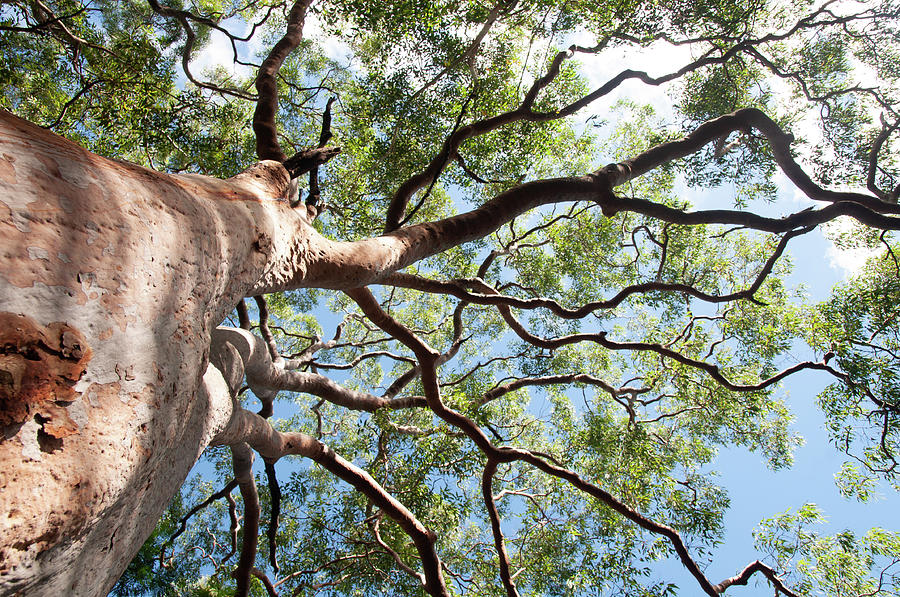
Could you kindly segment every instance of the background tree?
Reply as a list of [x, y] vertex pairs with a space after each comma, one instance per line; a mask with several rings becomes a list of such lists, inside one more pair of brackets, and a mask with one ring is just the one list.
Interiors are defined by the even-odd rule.
[[[860, 500], [897, 483], [897, 261], [890, 231], [898, 229], [898, 8], [895, 3], [629, 2], [460, 1], [446, 2], [33, 2], [0, 4], [2, 105], [33, 125], [4, 112], [0, 140], [1, 237], [0, 471], [0, 593], [105, 595], [137, 552], [115, 593], [198, 594], [672, 594], [676, 587], [651, 575], [653, 561], [675, 557], [709, 596], [758, 578], [781, 594], [895, 594], [899, 544], [891, 531], [823, 537], [807, 528], [820, 514], [810, 505], [765, 521], [756, 539], [765, 557], [720, 580], [703, 572], [723, 532], [727, 495], [710, 474], [718, 447], [736, 445], [759, 452], [775, 468], [788, 467], [797, 442], [779, 386], [791, 374], [812, 369], [834, 381], [819, 398], [836, 446], [850, 457], [838, 481], [843, 492]], [[821, 305], [807, 303], [787, 284], [789, 243], [846, 215], [856, 224], [837, 242], [883, 249], [866, 270]], [[642, 52], [684, 57], [675, 69], [632, 70], [612, 57]], [[776, 199], [781, 179], [816, 204], [786, 216]], [[664, 87], [672, 101], [667, 113], [617, 96]], [[215, 467], [178, 494], [183, 480], [202, 453]], [[695, 209], [687, 199], [703, 190], [715, 197], [716, 209]]]

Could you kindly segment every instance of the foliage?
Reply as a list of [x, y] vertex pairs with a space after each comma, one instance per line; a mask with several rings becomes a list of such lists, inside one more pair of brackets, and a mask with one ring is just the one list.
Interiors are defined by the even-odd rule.
[[788, 570], [799, 578], [796, 587], [799, 594], [852, 596], [863, 595], [895, 595], [900, 587], [900, 575], [897, 570], [897, 552], [900, 535], [875, 527], [859, 537], [852, 530], [845, 530], [831, 536], [823, 536], [811, 529], [824, 522], [823, 513], [813, 504], [804, 504], [795, 512], [785, 512], [762, 522], [755, 535], [758, 546], [772, 555], [783, 570]]
[[848, 283], [835, 289], [831, 299], [817, 308], [812, 316], [808, 340], [821, 351], [830, 351], [839, 367], [847, 375], [845, 383], [831, 384], [819, 397], [833, 443], [863, 466], [845, 467], [845, 474], [841, 475], [846, 491], [862, 498], [868, 494], [866, 478], [883, 478], [897, 489], [897, 406], [900, 402], [898, 339], [896, 325], [900, 270], [894, 256], [895, 246], [887, 246], [882, 255], [872, 259], [858, 276]]
[[[638, 523], [638, 516], [667, 525], [703, 569], [722, 541], [729, 498], [714, 472], [718, 450], [737, 445], [757, 453], [774, 469], [789, 468], [798, 442], [781, 383], [792, 372], [810, 368], [835, 381], [818, 397], [834, 444], [851, 458], [837, 477], [842, 494], [866, 501], [882, 486], [897, 488], [900, 267], [888, 229], [896, 229], [898, 182], [898, 6], [892, 2], [767, 3], [761, 0], [635, 1], [319, 1], [308, 11], [304, 38], [279, 69], [276, 123], [286, 154], [317, 145], [326, 108], [333, 110], [332, 133], [342, 151], [317, 174], [327, 208], [314, 224], [326, 236], [348, 241], [465, 212], [534, 180], [600, 176], [605, 162], [629, 165], [669, 152], [615, 190], [618, 208], [558, 198], [508, 221], [493, 233], [421, 260], [374, 291], [383, 311], [440, 353], [440, 400], [474, 424], [460, 428], [434, 408], [346, 408], [314, 392], [280, 392], [273, 427], [312, 435], [369, 476], [435, 534], [449, 594], [522, 593], [534, 595], [666, 595], [697, 592], [657, 577], [655, 562], [684, 556], [668, 534]], [[10, 1], [0, 5], [0, 105], [94, 151], [166, 171], [231, 176], [255, 161], [256, 69], [285, 31], [291, 6], [275, 1]], [[277, 581], [280, 595], [423, 594], [417, 545], [370, 497], [301, 457], [286, 456], [276, 463], [282, 497], [272, 566], [268, 537], [258, 537], [257, 571]], [[419, 353], [374, 323], [346, 294], [301, 288], [268, 298], [268, 318], [251, 308], [256, 334], [266, 322], [284, 363], [372, 397], [432, 399]], [[226, 485], [232, 473], [224, 450], [209, 450], [198, 478], [183, 488], [112, 594], [230, 595], [235, 589], [232, 512], [222, 499], [193, 515], [186, 532], [167, 543], [187, 509]], [[892, 594], [900, 541], [887, 529], [823, 536], [809, 530], [822, 516], [810, 505], [763, 522], [755, 538], [771, 572], [803, 595]], [[786, 245], [826, 221], [824, 207], [783, 218], [779, 212], [790, 162], [811, 167], [807, 196], [831, 186], [855, 195], [824, 200], [851, 214], [867, 209], [888, 224], [855, 227], [835, 242], [884, 249], [868, 266], [817, 305], [788, 283], [792, 271]], [[675, 152], [676, 141], [746, 107], [759, 109], [797, 141], [783, 149], [758, 124], [735, 127], [687, 152]], [[494, 463], [472, 428], [496, 445], [513, 447], [539, 459]], [[513, 578], [503, 578], [489, 504], [498, 510]], [[394, 227], [385, 219], [407, 182], [431, 168], [435, 174], [409, 192]], [[546, 467], [558, 466], [613, 497], [597, 500]], [[258, 471], [263, 522], [271, 518], [273, 489]], [[629, 70], [627, 59], [644, 55], [662, 63], [647, 71]], [[241, 397], [248, 410], [258, 397], [250, 390]], [[262, 582], [251, 581], [251, 594], [266, 595]], [[422, 291], [432, 281], [452, 290]]]

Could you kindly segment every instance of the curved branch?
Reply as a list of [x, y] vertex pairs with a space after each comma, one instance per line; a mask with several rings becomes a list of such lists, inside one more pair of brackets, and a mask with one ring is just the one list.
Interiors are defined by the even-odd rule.
[[719, 593], [722, 593], [731, 586], [738, 585], [747, 585], [750, 578], [754, 574], [758, 572], [764, 575], [772, 584], [778, 592], [788, 597], [799, 597], [799, 595], [785, 587], [782, 581], [775, 573], [773, 569], [758, 560], [756, 560], [743, 569], [739, 574], [724, 580], [713, 588]]
[[[394, 399], [383, 398], [344, 387], [325, 376], [313, 373], [286, 370], [283, 364], [274, 363], [264, 340], [243, 329], [220, 326], [213, 333], [213, 345], [216, 355], [222, 346], [229, 345], [239, 354], [244, 368], [248, 385], [258, 397], [273, 394], [281, 390], [308, 393], [348, 409], [372, 412], [384, 408], [395, 410], [407, 408], [424, 407], [425, 401], [423, 397], [412, 396]], [[259, 413], [265, 417], [267, 412], [265, 408]]]
[[[225, 34], [233, 42], [233, 36], [210, 19], [198, 16], [186, 11], [174, 9], [162, 5], [156, 0], [148, 0], [148, 4], [154, 12], [162, 16], [176, 18], [186, 35], [185, 46], [182, 53], [182, 68], [187, 79], [199, 88], [203, 88], [223, 94], [231, 95], [246, 100], [254, 100], [253, 96], [237, 89], [225, 88], [196, 79], [190, 69], [191, 56], [196, 38], [196, 34], [191, 26], [190, 21], [194, 21], [216, 29]], [[233, 45], [235, 56], [237, 56], [237, 52]]]
[[269, 562], [276, 576], [280, 570], [277, 561], [277, 546], [276, 542], [281, 508], [281, 492], [275, 468], [275, 463], [270, 461], [265, 461], [265, 471], [271, 499], [271, 509], [269, 523], [267, 530], [267, 537], [269, 553]]
[[[636, 79], [648, 85], [659, 86], [705, 67], [725, 63], [741, 53], [753, 51], [757, 45], [786, 38], [800, 28], [812, 26], [813, 20], [820, 13], [820, 9], [798, 22], [786, 32], [778, 34], [770, 34], [759, 39], [749, 39], [737, 42], [729, 48], [714, 55], [710, 52], [675, 71], [656, 77], [650, 76], [647, 72], [628, 69], [622, 71], [596, 90], [569, 104], [551, 112], [537, 112], [532, 109], [538, 94], [554, 81], [559, 74], [563, 63], [577, 53], [597, 53], [605, 46], [604, 42], [593, 48], [586, 48], [574, 45], [557, 53], [544, 75], [536, 80], [526, 94], [518, 107], [496, 116], [478, 121], [456, 131], [444, 143], [441, 150], [423, 171], [411, 177], [400, 186], [391, 198], [386, 215], [385, 232], [389, 232], [399, 227], [408, 203], [414, 193], [439, 176], [446, 162], [442, 156], [455, 155], [464, 140], [498, 129], [505, 125], [522, 120], [534, 122], [544, 122], [568, 117], [614, 91], [626, 81]], [[845, 21], [836, 19], [822, 24], [837, 24]]]
[[265, 292], [290, 288], [313, 287], [336, 289], [349, 289], [378, 282], [387, 275], [410, 264], [458, 245], [484, 237], [520, 214], [543, 204], [573, 201], [598, 201], [601, 194], [609, 191], [592, 176], [542, 180], [526, 183], [505, 192], [475, 210], [438, 221], [409, 226], [386, 235], [353, 242], [338, 242], [316, 235], [309, 239], [310, 249], [306, 269], [287, 280], [261, 280], [260, 285]]
[[88, 47], [113, 57], [117, 56], [114, 52], [103, 46], [88, 41], [78, 36], [66, 25], [65, 20], [74, 18], [92, 9], [84, 6], [68, 14], [61, 16], [56, 15], [47, 4], [39, 0], [32, 0], [32, 12], [37, 23], [29, 27], [2, 27], [2, 30], [22, 32], [38, 32], [47, 31], [67, 40], [73, 49], [74, 54], [78, 54], [79, 50], [82, 46]]
[[300, 44], [306, 12], [313, 0], [298, 0], [293, 5], [287, 19], [287, 30], [284, 36], [278, 41], [260, 66], [255, 84], [258, 94], [257, 103], [253, 118], [253, 129], [256, 136], [256, 147], [257, 155], [260, 160], [274, 160], [283, 163], [287, 157], [283, 152], [279, 143], [275, 121], [278, 105], [277, 75], [285, 59]]
[[[284, 359], [282, 358], [273, 334], [269, 328], [268, 323], [269, 314], [268, 313], [267, 301], [263, 295], [258, 295], [253, 297], [257, 305], [259, 316], [259, 327], [260, 333], [265, 341], [268, 352], [273, 367], [284, 367]], [[261, 403], [259, 414], [265, 418], [269, 417], [273, 414], [274, 404], [274, 400], [277, 394], [277, 390], [272, 391], [254, 392]]]
[[565, 116], [560, 114], [554, 114], [541, 117], [532, 116], [531, 109], [538, 94], [558, 76], [562, 63], [577, 51], [588, 52], [592, 51], [572, 45], [569, 49], [559, 52], [551, 63], [545, 75], [535, 81], [517, 108], [492, 117], [480, 120], [462, 127], [457, 127], [444, 142], [441, 149], [424, 170], [412, 176], [400, 185], [390, 200], [385, 219], [385, 233], [395, 230], [399, 227], [409, 202], [414, 193], [429, 184], [434, 182], [444, 169], [449, 157], [456, 155], [461, 145], [465, 140], [486, 134], [508, 124], [524, 120], [554, 120]]
[[[541, 205], [566, 202], [595, 201], [607, 217], [622, 211], [638, 213], [676, 224], [729, 224], [775, 233], [789, 232], [802, 227], [812, 227], [845, 215], [877, 229], [900, 230], [900, 206], [880, 201], [877, 197], [857, 193], [826, 190], [814, 183], [789, 154], [790, 137], [762, 112], [755, 109], [742, 109], [732, 114], [707, 122], [683, 139], [661, 144], [629, 160], [607, 166], [587, 176], [538, 180], [509, 189], [472, 211], [441, 220], [407, 227], [379, 237], [352, 242], [336, 242], [314, 234], [308, 241], [310, 260], [289, 279], [262, 279], [256, 292], [268, 292], [289, 288], [310, 287], [345, 289], [379, 283], [394, 272], [415, 262], [453, 247], [488, 235], [519, 215]], [[726, 134], [749, 126], [757, 127], [770, 140], [777, 163], [789, 178], [812, 199], [831, 202], [827, 207], [801, 211], [782, 218], [771, 218], [736, 210], [707, 210], [687, 212], [642, 199], [616, 197], [612, 189], [673, 160], [689, 155]]]
[[179, 521], [179, 528], [160, 546], [160, 560], [163, 560], [166, 547], [172, 544], [176, 538], [180, 536], [186, 529], [187, 521], [198, 512], [211, 504], [215, 501], [229, 496], [234, 489], [238, 484], [236, 480], [231, 480], [220, 490], [214, 493], [200, 503], [195, 506], [182, 517]]
[[251, 574], [261, 582], [264, 586], [266, 590], [268, 597], [279, 597], [277, 592], [275, 586], [265, 573], [256, 568], [251, 569]]
[[421, 559], [425, 581], [423, 590], [437, 597], [444, 597], [448, 594], [441, 571], [441, 562], [434, 548], [436, 536], [428, 529], [400, 502], [381, 487], [368, 473], [342, 458], [328, 447], [311, 436], [298, 432], [282, 433], [274, 429], [268, 421], [249, 411], [238, 408], [234, 413], [227, 429], [221, 434], [215, 443], [245, 442], [267, 459], [274, 461], [287, 454], [301, 455], [311, 459], [333, 474], [351, 485], [394, 520], [413, 541]]
[[384, 551], [388, 553], [395, 562], [403, 571], [417, 579], [424, 585], [426, 581], [423, 575], [417, 572], [404, 562], [399, 554], [382, 539], [380, 532], [381, 511], [374, 516], [370, 517], [369, 524], [376, 542]]
[[[469, 303], [465, 302], [460, 302], [454, 310], [453, 317], [453, 338], [450, 347], [443, 353], [438, 356], [437, 364], [440, 366], [455, 357], [464, 342], [462, 335], [463, 327], [462, 312]], [[414, 365], [391, 383], [384, 393], [383, 397], [393, 399], [398, 393], [418, 376], [420, 372], [420, 367], [418, 363], [414, 363]]]
[[[389, 358], [395, 361], [410, 363], [415, 361], [411, 358], [406, 356], [395, 354], [389, 351], [383, 350], [362, 353], [357, 355], [354, 359], [348, 362], [342, 363], [324, 362], [311, 359], [306, 360], [303, 364], [308, 365], [317, 369], [346, 370], [355, 368], [360, 362], [370, 359], [375, 359], [383, 357]], [[301, 361], [297, 360], [295, 364], [299, 365]], [[286, 368], [299, 368], [297, 367], [290, 367], [286, 366]]]
[[442, 403], [437, 376], [436, 361], [437, 353], [401, 324], [384, 312], [370, 291], [364, 287], [345, 292], [355, 301], [366, 316], [376, 325], [411, 349], [420, 360], [422, 371], [422, 381], [429, 407], [446, 422], [462, 430], [487, 456], [490, 461], [502, 462], [523, 461], [546, 473], [566, 481], [583, 492], [594, 497], [627, 519], [644, 529], [667, 538], [675, 550], [679, 558], [707, 595], [717, 597], [720, 593], [706, 577], [695, 560], [691, 556], [679, 533], [670, 527], [652, 520], [620, 501], [600, 487], [583, 479], [580, 475], [548, 460], [545, 456], [526, 450], [508, 447], [497, 447], [492, 444], [473, 420], [449, 408]]
[[891, 126], [886, 122], [883, 113], [881, 118], [882, 128], [872, 145], [869, 155], [869, 162], [867, 170], [867, 176], [866, 185], [870, 192], [887, 202], [893, 203], [897, 203], [900, 190], [900, 186], [890, 191], [886, 191], [879, 188], [876, 183], [876, 175], [878, 168], [878, 162], [879, 154], [884, 144], [893, 132], [900, 127], [900, 119]]
[[497, 460], [488, 459], [482, 475], [482, 490], [483, 498], [490, 520], [495, 543], [495, 549], [498, 556], [501, 580], [505, 588], [508, 597], [519, 597], [519, 593], [510, 572], [510, 566], [509, 557], [504, 542], [499, 515], [492, 491], [492, 482], [497, 469]]
[[775, 122], [759, 109], [745, 108], [702, 124], [682, 139], [660, 144], [628, 160], [608, 166], [596, 173], [605, 174], [610, 186], [619, 186], [664, 164], [697, 152], [705, 145], [739, 130], [754, 128], [763, 134], [771, 147], [776, 163], [790, 180], [811, 199], [819, 201], [857, 203], [879, 213], [900, 214], [900, 206], [883, 203], [877, 197], [860, 193], [827, 190], [816, 184], [796, 162], [790, 152], [793, 136], [783, 131]]
[[608, 339], [606, 332], [573, 334], [554, 338], [543, 338], [530, 333], [512, 314], [509, 307], [501, 305], [497, 307], [503, 318], [516, 335], [525, 341], [540, 348], [553, 349], [582, 342], [592, 342], [612, 350], [628, 350], [653, 352], [693, 368], [703, 371], [719, 384], [729, 390], [739, 392], [752, 392], [766, 389], [781, 380], [800, 371], [808, 369], [825, 371], [844, 379], [824, 362], [805, 361], [784, 369], [778, 373], [755, 384], [737, 384], [725, 377], [717, 365], [688, 357], [674, 350], [659, 344], [646, 342], [618, 342]]
[[616, 400], [621, 393], [635, 390], [627, 388], [620, 391], [603, 380], [587, 374], [572, 374], [552, 375], [537, 377], [522, 378], [496, 386], [487, 391], [475, 402], [476, 406], [481, 406], [508, 393], [524, 387], [543, 386], [578, 383], [600, 387]]
[[[723, 303], [743, 299], [754, 301], [753, 297], [769, 275], [791, 239], [812, 231], [812, 226], [790, 231], [784, 235], [773, 253], [767, 260], [752, 284], [748, 288], [723, 295], [713, 295], [697, 289], [687, 284], [654, 281], [626, 286], [613, 297], [603, 301], [594, 301], [573, 309], [564, 307], [554, 300], [542, 297], [526, 299], [503, 295], [479, 279], [469, 280], [436, 281], [411, 274], [397, 272], [386, 277], [379, 282], [385, 285], [409, 288], [426, 292], [451, 295], [468, 302], [487, 305], [501, 305], [521, 309], [547, 308], [556, 315], [566, 319], [580, 319], [599, 309], [613, 309], [633, 294], [653, 292], [680, 292], [710, 303]], [[484, 290], [479, 293], [466, 290], [466, 286]]]

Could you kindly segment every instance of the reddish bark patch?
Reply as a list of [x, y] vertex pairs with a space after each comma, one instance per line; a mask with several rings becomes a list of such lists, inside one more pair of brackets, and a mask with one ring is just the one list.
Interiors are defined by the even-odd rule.
[[42, 425], [43, 431], [49, 438], [61, 439], [78, 431], [78, 427], [70, 417], [64, 405], [77, 397], [73, 387], [83, 374], [92, 354], [83, 335], [76, 329], [62, 322], [54, 322], [44, 326], [25, 315], [3, 312], [0, 315], [0, 426], [8, 426], [22, 423], [32, 416]]

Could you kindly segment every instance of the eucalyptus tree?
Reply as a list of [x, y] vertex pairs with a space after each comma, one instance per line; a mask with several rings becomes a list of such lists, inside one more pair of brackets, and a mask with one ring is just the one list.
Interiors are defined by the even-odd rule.
[[[718, 595], [754, 579], [782, 594], [895, 594], [900, 541], [889, 529], [824, 537], [807, 530], [820, 514], [810, 505], [766, 521], [756, 537], [761, 557], [722, 580], [704, 572], [723, 530], [728, 497], [711, 474], [718, 448], [737, 445], [759, 452], [774, 468], [789, 467], [797, 441], [780, 386], [793, 374], [810, 369], [832, 382], [819, 398], [837, 449], [848, 453], [839, 488], [858, 500], [897, 483], [899, 264], [891, 234], [898, 226], [898, 5], [886, 2], [551, 2], [544, 0], [203, 2], [31, 0], [0, 4], [0, 123], [0, 298], [0, 460], [0, 593], [103, 595], [127, 571], [116, 591], [191, 594], [671, 594], [678, 588], [654, 575], [653, 562], [672, 557], [693, 577], [692, 594]], [[790, 242], [841, 219], [852, 223], [837, 241], [880, 250], [866, 270], [817, 306], [788, 286]], [[179, 492], [188, 472], [201, 456], [215, 464], [206, 477]], [[785, 215], [784, 187], [806, 198], [812, 206]], [[647, 71], [628, 63], [650, 55]], [[264, 463], [258, 488], [254, 454]]]

